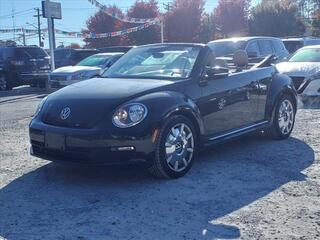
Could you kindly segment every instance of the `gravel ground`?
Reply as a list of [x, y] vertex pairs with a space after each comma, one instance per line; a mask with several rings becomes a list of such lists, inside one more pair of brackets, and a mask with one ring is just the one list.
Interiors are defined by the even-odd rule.
[[35, 109], [42, 96], [32, 91], [18, 90], [11, 94], [0, 94], [0, 239], [16, 240], [29, 239], [49, 240], [62, 239], [70, 240], [141, 239], [276, 239], [320, 239], [320, 109], [299, 109], [296, 126], [292, 137], [285, 141], [272, 141], [262, 137], [251, 137], [228, 143], [201, 154], [189, 174], [181, 179], [168, 181], [152, 178], [141, 169], [124, 167], [120, 168], [111, 167], [101, 168], [73, 166], [62, 166], [28, 156], [28, 124]]

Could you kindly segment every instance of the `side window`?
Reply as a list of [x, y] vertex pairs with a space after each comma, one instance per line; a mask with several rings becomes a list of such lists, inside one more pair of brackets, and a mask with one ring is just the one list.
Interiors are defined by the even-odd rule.
[[95, 54], [95, 52], [87, 51], [77, 51], [76, 56], [77, 60], [81, 61], [82, 60], [94, 54]]
[[273, 54], [274, 52], [272, 45], [270, 40], [259, 40], [259, 44], [262, 57], [263, 56], [267, 56], [265, 55]]
[[274, 40], [273, 43], [274, 48], [276, 52], [276, 53], [280, 53], [285, 50], [285, 48], [282, 42], [277, 40]]
[[205, 67], [213, 67], [215, 66], [216, 58], [216, 57], [213, 51], [211, 50], [207, 57], [205, 64]]
[[31, 56], [32, 55], [28, 54], [28, 52], [23, 49], [21, 49], [17, 48], [15, 51], [15, 58], [19, 60], [22, 59], [22, 60], [26, 60], [31, 58]]
[[259, 46], [257, 42], [258, 41], [251, 41], [248, 45], [246, 49], [247, 53], [257, 53], [257, 57], [258, 56], [260, 55], [260, 51]]

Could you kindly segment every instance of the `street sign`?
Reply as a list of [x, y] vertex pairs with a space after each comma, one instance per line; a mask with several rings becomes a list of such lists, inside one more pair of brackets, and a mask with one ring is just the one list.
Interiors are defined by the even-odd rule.
[[[62, 19], [61, 3], [59, 2], [50, 2], [48, 7], [47, 5], [47, 1], [42, 1], [42, 13], [44, 18], [49, 18], [51, 17], [53, 19]], [[48, 12], [50, 12], [50, 16], [47, 15], [49, 15]], [[49, 7], [50, 9], [47, 8]]]

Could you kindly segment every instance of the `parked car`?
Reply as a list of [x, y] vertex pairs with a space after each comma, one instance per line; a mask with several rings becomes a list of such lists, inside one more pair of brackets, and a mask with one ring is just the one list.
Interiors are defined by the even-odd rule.
[[305, 46], [316, 45], [320, 45], [320, 39], [318, 38], [306, 37], [302, 37], [300, 38], [288, 38], [282, 39], [283, 42], [286, 48], [289, 52], [291, 54], [295, 53], [297, 50]]
[[92, 164], [117, 164], [129, 162], [144, 162], [152, 174], [166, 178], [178, 178], [187, 173], [193, 164], [197, 151], [205, 147], [252, 132], [265, 130], [274, 139], [285, 139], [289, 137], [294, 126], [297, 103], [296, 92], [289, 76], [278, 74], [271, 64], [272, 57], [268, 57], [262, 62], [247, 70], [248, 57], [244, 51], [236, 52], [233, 57], [236, 68], [227, 69], [216, 64], [216, 59], [212, 51], [207, 45], [197, 44], [158, 44], [142, 46], [132, 49], [104, 73], [103, 77], [77, 83], [52, 93], [41, 102], [36, 113], [29, 126], [31, 146], [30, 152], [34, 156], [53, 161]]
[[232, 38], [217, 40], [208, 43], [209, 47], [213, 50], [217, 57], [224, 57], [232, 63], [232, 57], [234, 53], [238, 50], [245, 50], [250, 58], [250, 63], [257, 63], [261, 61], [266, 57], [271, 54], [276, 56], [280, 62], [286, 59], [289, 55], [289, 54], [283, 43], [280, 38], [266, 37], [242, 37], [238, 38]]
[[286, 74], [292, 78], [294, 85], [301, 97], [303, 101], [307, 101], [311, 98], [320, 98], [320, 45], [315, 46], [310, 46], [304, 47], [299, 50], [286, 62], [275, 65], [280, 73]]
[[45, 87], [50, 71], [50, 63], [49, 65], [50, 58], [46, 52], [41, 48], [34, 46], [9, 46], [7, 47], [0, 47], [0, 68], [2, 69], [3, 75], [1, 89], [11, 90], [14, 87], [21, 85], [29, 85], [36, 86]]
[[101, 48], [98, 50], [102, 53], [106, 53], [121, 52], [125, 53], [132, 49], [134, 47], [132, 46], [113, 46], [111, 47], [107, 47]]
[[99, 50], [93, 49], [76, 49], [66, 48], [62, 48], [60, 49], [56, 49], [54, 53], [55, 57], [55, 68], [59, 68], [65, 66], [73, 66], [77, 64], [82, 60], [92, 55], [99, 53]]
[[125, 53], [99, 53], [101, 54], [96, 54], [87, 58], [83, 60], [75, 66], [70, 66], [59, 68], [55, 70], [50, 74], [50, 78], [49, 83], [52, 88], [59, 88], [64, 87], [68, 85], [92, 78], [101, 76], [101, 74], [120, 58]]

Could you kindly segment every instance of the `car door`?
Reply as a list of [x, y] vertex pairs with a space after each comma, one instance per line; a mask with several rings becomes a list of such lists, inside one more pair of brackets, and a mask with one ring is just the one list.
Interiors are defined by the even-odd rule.
[[272, 79], [275, 73], [275, 71], [274, 66], [269, 66], [271, 67], [258, 68], [254, 70], [256, 78], [259, 84], [259, 95], [258, 106], [255, 117], [256, 121], [260, 121], [268, 119], [267, 118], [265, 114], [266, 114], [266, 107], [268, 94]]
[[214, 135], [234, 129], [240, 128], [243, 126], [249, 125], [257, 121], [257, 116], [256, 112], [258, 107], [259, 99], [259, 87], [256, 79], [256, 75], [250, 71], [244, 71], [240, 72], [230, 73], [227, 77], [221, 78], [217, 78], [213, 80], [204, 80], [206, 76], [202, 76], [202, 96], [198, 104], [203, 120], [206, 132], [209, 135]]
[[278, 58], [277, 62], [280, 62], [285, 60], [289, 55], [289, 54], [285, 47], [283, 43], [280, 39], [276, 39], [272, 40], [272, 42], [275, 52], [276, 57]]
[[272, 44], [271, 40], [263, 39], [259, 40], [258, 39], [258, 43], [260, 48], [260, 53], [261, 55], [260, 56], [262, 60], [264, 58], [271, 54], [275, 54]]
[[260, 56], [261, 56], [260, 51], [260, 49], [257, 41], [255, 40], [251, 40], [248, 44], [246, 48], [246, 51], [250, 60], [250, 63], [257, 63], [261, 61], [262, 60]]

